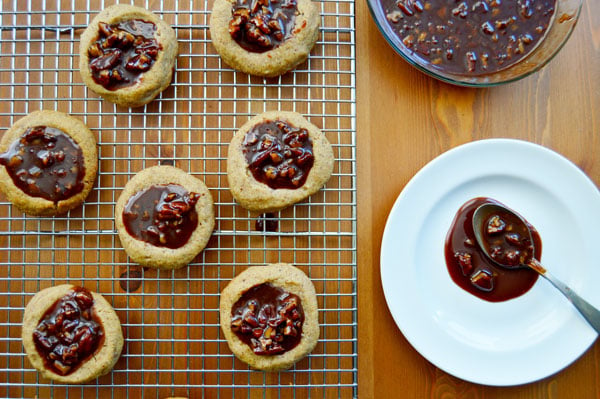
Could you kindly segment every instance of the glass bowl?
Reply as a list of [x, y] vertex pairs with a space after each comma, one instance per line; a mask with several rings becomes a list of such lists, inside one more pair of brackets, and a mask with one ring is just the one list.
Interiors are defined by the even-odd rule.
[[[583, 0], [557, 0], [554, 14], [543, 39], [532, 51], [517, 63], [495, 72], [483, 75], [473, 75], [450, 73], [437, 67], [415, 55], [413, 50], [406, 47], [394, 31], [391, 24], [388, 20], [382, 5], [382, 0], [367, 0], [371, 14], [382, 34], [395, 51], [403, 57], [407, 62], [426, 74], [443, 81], [455, 85], [475, 87], [487, 87], [512, 82], [525, 77], [539, 70], [545, 65], [559, 52], [570, 36], [579, 18]], [[421, 0], [422, 4], [432, 1], [430, 0]]]

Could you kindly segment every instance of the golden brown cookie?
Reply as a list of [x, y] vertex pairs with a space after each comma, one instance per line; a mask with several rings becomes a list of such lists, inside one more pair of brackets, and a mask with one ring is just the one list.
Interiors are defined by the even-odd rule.
[[244, 124], [234, 136], [229, 146], [227, 167], [228, 179], [231, 193], [241, 206], [251, 211], [268, 212], [275, 212], [302, 200], [315, 193], [328, 181], [333, 170], [334, 160], [332, 147], [323, 133], [298, 113], [282, 111], [269, 111], [254, 117]]
[[275, 77], [283, 74], [306, 60], [318, 37], [320, 21], [318, 5], [310, 0], [285, 0], [278, 2], [270, 0], [247, 1], [243, 0], [216, 0], [211, 14], [210, 27], [212, 42], [224, 62], [234, 68], [249, 74], [266, 77]]
[[25, 213], [38, 216], [48, 216], [61, 214], [80, 205], [90, 193], [96, 178], [98, 165], [98, 156], [96, 140], [94, 135], [83, 122], [64, 113], [53, 111], [42, 110], [33, 112], [19, 120], [5, 133], [0, 143], [0, 189], [12, 203]]
[[210, 192], [202, 181], [173, 166], [154, 166], [141, 171], [126, 184], [117, 202], [115, 211], [116, 225], [123, 247], [132, 260], [140, 265], [160, 269], [175, 269], [187, 265], [206, 247], [215, 225], [213, 202]]
[[121, 353], [123, 345], [123, 336], [120, 321], [112, 306], [100, 295], [81, 287], [66, 284], [44, 289], [36, 294], [27, 305], [24, 314], [22, 330], [22, 339], [24, 348], [30, 362], [39, 371], [43, 377], [63, 383], [77, 384], [89, 381], [107, 373], [113, 368]]
[[122, 4], [118, 4], [106, 8], [94, 18], [81, 36], [80, 45], [80, 73], [85, 84], [93, 91], [107, 100], [122, 106], [135, 107], [147, 104], [170, 85], [173, 76], [175, 62], [178, 52], [178, 42], [174, 31], [168, 24], [151, 12], [143, 8]]
[[311, 281], [300, 269], [288, 264], [282, 263], [251, 267], [235, 277], [221, 293], [220, 306], [220, 324], [228, 345], [235, 356], [257, 370], [274, 371], [287, 369], [311, 352], [316, 345], [319, 337], [318, 306], [314, 286]]

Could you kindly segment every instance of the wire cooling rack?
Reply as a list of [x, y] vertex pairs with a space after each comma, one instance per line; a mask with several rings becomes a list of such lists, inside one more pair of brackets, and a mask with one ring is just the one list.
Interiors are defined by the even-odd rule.
[[[308, 61], [281, 78], [263, 79], [236, 72], [223, 64], [211, 44], [208, 29], [212, 1], [121, 1], [152, 9], [175, 28], [181, 47], [172, 86], [146, 107], [130, 110], [107, 103], [83, 86], [78, 70], [79, 34], [95, 14], [115, 1], [53, 0], [0, 0], [0, 131], [5, 131], [19, 118], [37, 109], [62, 110], [84, 121], [97, 135], [100, 157], [97, 184], [83, 206], [57, 218], [39, 218], [23, 215], [0, 195], [0, 396], [35, 398], [65, 397], [164, 398], [169, 396], [202, 397], [355, 397], [357, 393], [355, 74], [355, 25], [353, 0], [318, 1], [322, 14], [321, 36]], [[273, 109], [298, 111], [323, 130], [333, 146], [337, 165], [327, 186], [308, 200], [277, 213], [278, 232], [256, 231], [257, 217], [235, 204], [228, 189], [226, 174], [227, 145], [237, 129], [254, 114]], [[316, 285], [322, 336], [314, 352], [289, 371], [277, 373], [255, 372], [233, 357], [220, 330], [218, 316], [219, 294], [231, 279], [248, 266], [287, 261], [303, 269]], [[157, 164], [172, 164], [206, 181], [216, 203], [217, 226], [208, 246], [189, 267], [169, 272], [142, 269], [130, 262], [117, 239], [113, 216], [116, 200], [126, 182], [139, 170]], [[82, 285], [103, 294], [116, 310], [122, 322], [126, 342], [122, 356], [112, 372], [86, 385], [70, 386], [42, 380], [24, 355], [19, 334], [24, 307], [38, 290], [67, 282]]]

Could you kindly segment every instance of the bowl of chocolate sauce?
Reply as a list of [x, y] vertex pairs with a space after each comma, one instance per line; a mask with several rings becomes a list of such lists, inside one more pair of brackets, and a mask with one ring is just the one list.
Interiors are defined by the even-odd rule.
[[380, 31], [395, 51], [416, 68], [435, 78], [455, 85], [481, 87], [503, 84], [523, 78], [541, 69], [556, 55], [567, 41], [578, 20], [583, 0], [368, 0], [370, 11]]

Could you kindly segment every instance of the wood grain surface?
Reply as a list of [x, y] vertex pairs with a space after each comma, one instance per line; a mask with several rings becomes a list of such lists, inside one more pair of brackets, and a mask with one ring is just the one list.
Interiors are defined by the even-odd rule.
[[499, 87], [484, 89], [455, 87], [435, 80], [421, 73], [402, 60], [385, 41], [371, 18], [366, 1], [360, 0], [356, 3], [357, 23], [358, 208], [359, 346], [359, 398], [600, 398], [600, 345], [597, 341], [583, 356], [564, 370], [541, 381], [516, 387], [488, 387], [465, 382], [438, 369], [417, 353], [398, 330], [385, 303], [380, 278], [379, 261], [380, 245], [387, 216], [397, 196], [414, 174], [428, 162], [446, 150], [474, 140], [496, 137], [516, 138], [538, 143], [562, 154], [579, 166], [598, 186], [600, 179], [600, 2], [593, 0], [584, 1], [581, 17], [570, 40], [556, 57], [538, 73], [517, 82]]

